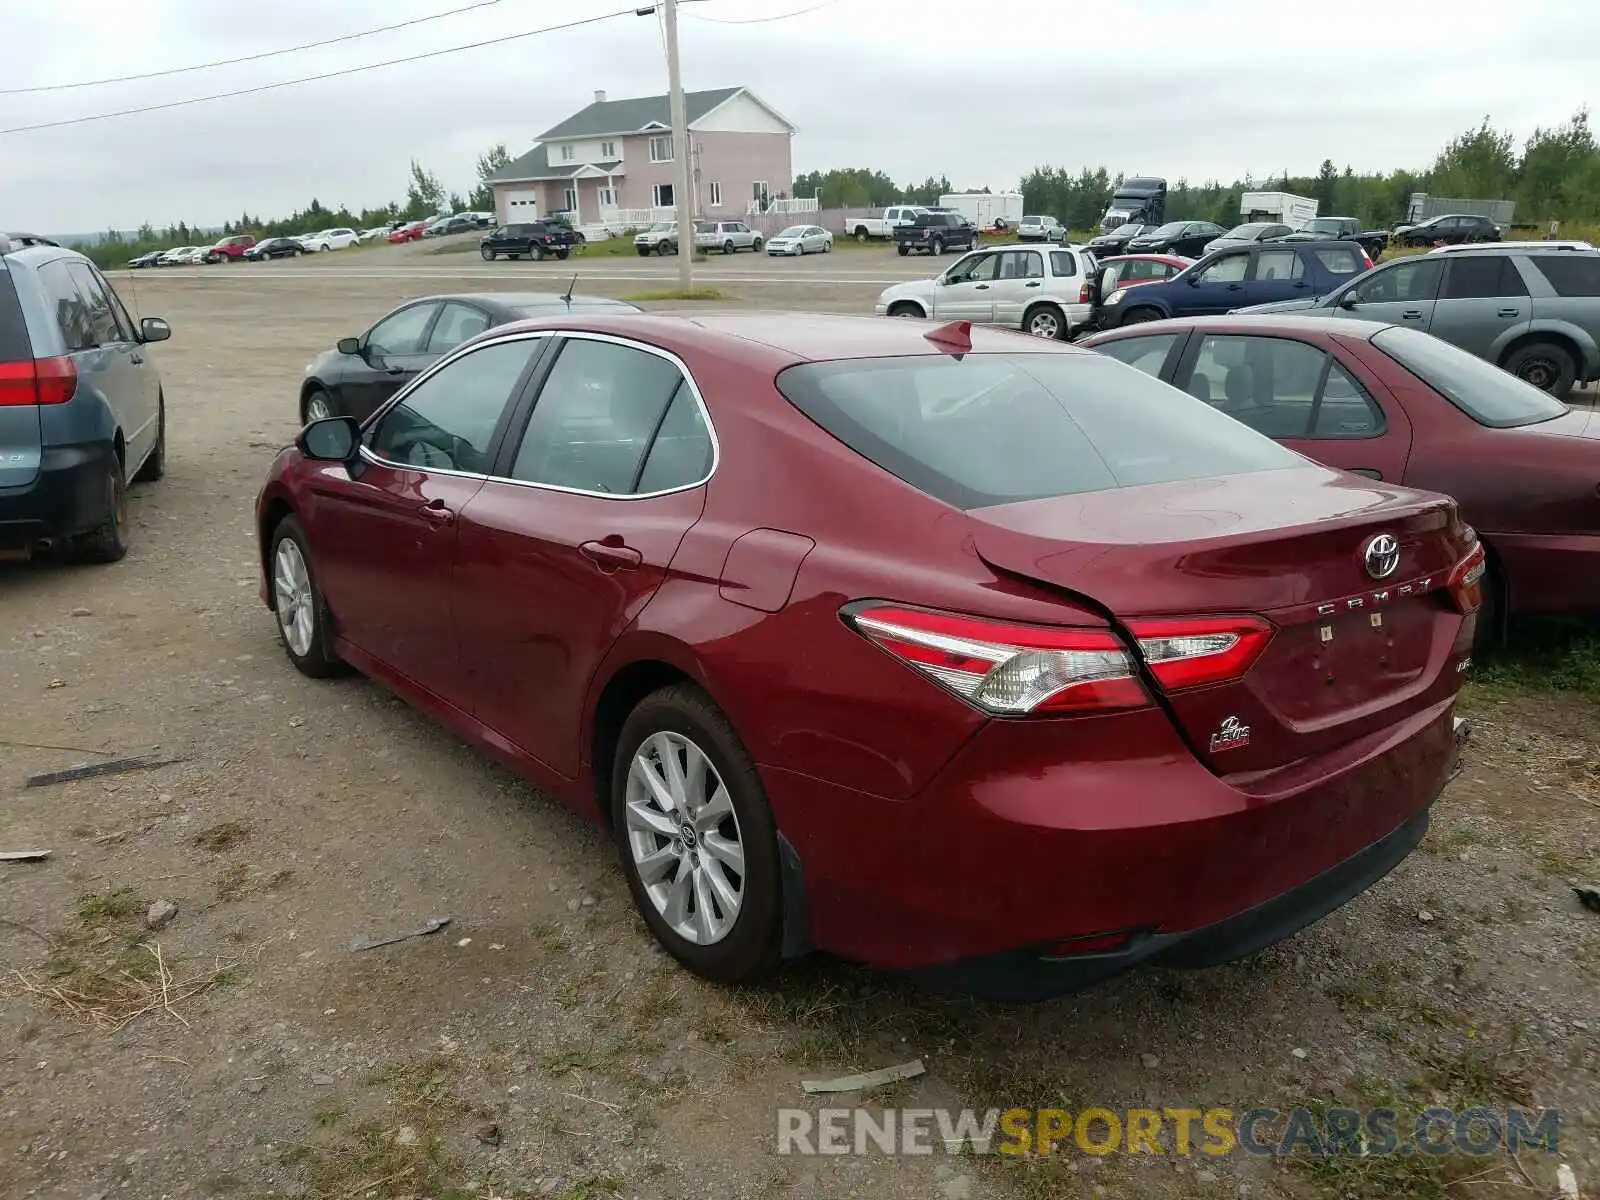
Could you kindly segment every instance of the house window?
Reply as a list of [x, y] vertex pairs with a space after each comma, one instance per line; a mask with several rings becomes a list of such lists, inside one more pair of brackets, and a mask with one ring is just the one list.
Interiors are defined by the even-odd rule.
[[653, 206], [659, 208], [668, 208], [675, 207], [675, 202], [673, 184], [654, 184], [653, 189]]
[[571, 161], [574, 157], [574, 147], [570, 144], [563, 144], [560, 148], [560, 156], [563, 161]]
[[578, 208], [578, 195], [576, 189], [572, 188], [567, 188], [564, 193], [565, 207], [568, 211], [576, 212]]
[[673, 139], [669, 136], [658, 136], [650, 138], [649, 143], [650, 162], [655, 163], [660, 163], [673, 161]]
[[616, 207], [616, 202], [615, 189], [608, 187], [599, 189], [598, 193], [599, 203], [602, 208], [611, 208]]
[[603, 141], [601, 144], [601, 157], [605, 160], [612, 160], [617, 158], [616, 145], [615, 141]]
[[722, 204], [721, 186], [719, 181], [712, 181], [709, 185], [709, 203], [711, 207], [720, 207]]
[[755, 181], [752, 186], [752, 198], [759, 207], [764, 209], [767, 203], [768, 197], [768, 185], [766, 181]]

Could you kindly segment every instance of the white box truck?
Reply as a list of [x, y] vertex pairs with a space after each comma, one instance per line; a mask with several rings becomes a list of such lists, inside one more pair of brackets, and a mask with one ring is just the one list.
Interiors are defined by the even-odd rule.
[[1260, 222], [1278, 222], [1298, 231], [1318, 215], [1318, 204], [1316, 200], [1281, 192], [1245, 192], [1241, 198], [1241, 215], [1243, 223]]
[[957, 193], [942, 195], [939, 200], [939, 207], [956, 212], [970, 221], [980, 230], [1015, 230], [1023, 214], [1023, 198], [1020, 193], [981, 193]]

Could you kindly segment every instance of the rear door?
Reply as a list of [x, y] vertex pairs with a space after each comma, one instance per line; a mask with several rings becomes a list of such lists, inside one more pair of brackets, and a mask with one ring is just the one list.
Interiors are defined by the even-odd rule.
[[0, 258], [0, 490], [32, 484], [38, 472], [41, 456], [40, 414], [36, 399], [36, 371], [31, 340], [8, 264]]
[[683, 537], [701, 514], [715, 453], [709, 422], [697, 391], [676, 359], [644, 346], [612, 338], [569, 335], [556, 348], [534, 399], [523, 405], [491, 478], [463, 512], [455, 587], [456, 621], [476, 650], [469, 663], [475, 716], [521, 750], [568, 777], [578, 774], [583, 703], [599, 661], [654, 595]]
[[1589, 331], [1592, 337], [1600, 339], [1600, 254], [1564, 252], [1531, 254], [1523, 261], [1543, 278], [1546, 285], [1534, 302], [1534, 317], [1542, 322], [1555, 321], [1567, 322]]
[[[1045, 257], [1039, 250], [1023, 249], [1002, 251], [996, 256], [1000, 259], [992, 292], [995, 323], [1006, 326], [1019, 326], [1026, 308], [1045, 294]], [[1066, 263], [1074, 260], [1070, 252], [1056, 252], [1057, 256], [1065, 254]], [[1059, 288], [1053, 298], [1060, 299]]]
[[1530, 326], [1532, 315], [1532, 299], [1511, 254], [1464, 253], [1439, 255], [1449, 259], [1428, 332], [1475, 355], [1494, 362], [1499, 347]]

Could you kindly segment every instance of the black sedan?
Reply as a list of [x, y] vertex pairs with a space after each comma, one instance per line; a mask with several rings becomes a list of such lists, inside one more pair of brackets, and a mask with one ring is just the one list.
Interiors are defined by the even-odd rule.
[[1123, 254], [1128, 243], [1132, 239], [1148, 231], [1153, 232], [1154, 227], [1136, 223], [1127, 223], [1087, 241], [1085, 248], [1092, 252], [1097, 259], [1119, 256]]
[[411, 301], [387, 314], [361, 335], [344, 338], [307, 365], [300, 391], [299, 407], [302, 423], [331, 416], [349, 416], [364, 421], [396, 392], [448, 352], [487, 329], [513, 321], [576, 312], [640, 312], [638, 305], [600, 297], [571, 297], [553, 293], [492, 293], [431, 296]]
[[254, 261], [261, 261], [279, 258], [296, 257], [306, 252], [304, 246], [297, 240], [286, 237], [272, 237], [258, 242], [244, 253], [244, 258]]
[[134, 258], [127, 263], [128, 269], [144, 269], [156, 267], [160, 265], [158, 261], [165, 251], [161, 250], [155, 250]]
[[1209, 221], [1170, 222], [1155, 229], [1146, 231], [1128, 241], [1122, 252], [1126, 254], [1175, 254], [1183, 257], [1198, 258], [1205, 254], [1207, 244], [1227, 233], [1221, 226]]

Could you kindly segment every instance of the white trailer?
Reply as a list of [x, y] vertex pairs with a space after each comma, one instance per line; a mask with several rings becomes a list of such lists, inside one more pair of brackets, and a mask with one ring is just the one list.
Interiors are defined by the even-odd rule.
[[980, 230], [1015, 229], [1023, 214], [1023, 197], [1018, 193], [981, 193], [957, 193], [942, 195], [939, 200], [939, 207], [952, 210], [967, 218]]
[[1241, 198], [1241, 217], [1244, 222], [1275, 222], [1287, 225], [1292, 229], [1299, 230], [1318, 215], [1318, 204], [1316, 200], [1281, 192], [1245, 192]]

